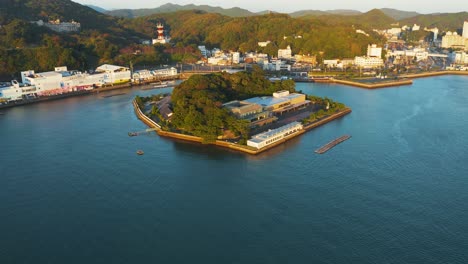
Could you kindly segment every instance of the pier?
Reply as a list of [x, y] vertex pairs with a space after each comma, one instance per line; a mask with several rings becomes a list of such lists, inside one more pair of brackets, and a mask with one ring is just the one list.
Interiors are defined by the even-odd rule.
[[326, 152], [335, 146], [347, 140], [352, 137], [349, 135], [344, 135], [326, 144], [320, 148], [316, 150], [315, 149], [315, 153], [322, 154]]

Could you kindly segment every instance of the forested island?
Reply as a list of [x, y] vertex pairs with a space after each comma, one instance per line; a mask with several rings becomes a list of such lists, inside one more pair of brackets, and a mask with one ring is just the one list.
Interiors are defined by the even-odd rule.
[[[232, 74], [224, 72], [205, 75], [194, 75], [187, 80], [175, 87], [171, 95], [155, 95], [147, 97], [136, 97], [135, 102], [145, 115], [161, 126], [161, 130], [192, 136], [200, 137], [203, 143], [212, 143], [216, 141], [223, 140], [246, 146], [248, 139], [256, 134], [276, 128], [286, 124], [283, 117], [302, 123], [304, 129], [314, 123], [347, 109], [345, 105], [334, 101], [328, 98], [323, 98], [310, 95], [306, 96], [295, 90], [295, 84], [292, 80], [272, 81], [268, 80], [260, 68], [255, 68], [250, 72], [240, 72]], [[264, 105], [262, 110], [240, 117], [234, 113], [227, 105], [233, 102], [248, 102], [255, 99], [270, 100], [288, 100], [281, 98], [275, 98], [270, 95], [279, 93], [288, 94], [294, 97], [304, 96], [304, 106], [295, 108], [287, 103], [275, 110]], [[170, 109], [171, 113], [168, 118], [162, 105], [162, 100]], [[265, 120], [272, 117], [272, 121], [261, 125], [254, 125], [259, 120]], [[260, 119], [251, 119], [265, 112], [269, 112]], [[292, 109], [281, 113], [281, 109]]]

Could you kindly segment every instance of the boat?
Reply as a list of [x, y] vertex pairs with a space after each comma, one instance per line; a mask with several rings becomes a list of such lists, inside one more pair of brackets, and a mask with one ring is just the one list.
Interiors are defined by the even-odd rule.
[[135, 132], [129, 132], [128, 135], [129, 136], [131, 137], [136, 136], [139, 134]]
[[136, 154], [137, 153], [138, 155], [142, 155], [145, 153], [141, 150], [137, 150]]

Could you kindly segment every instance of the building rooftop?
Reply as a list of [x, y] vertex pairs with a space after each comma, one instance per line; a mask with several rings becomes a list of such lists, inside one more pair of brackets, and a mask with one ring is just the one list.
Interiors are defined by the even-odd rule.
[[297, 93], [293, 93], [285, 96], [280, 97], [266, 96], [260, 97], [256, 97], [244, 100], [244, 102], [246, 102], [254, 104], [259, 104], [265, 107], [266, 107], [270, 106], [289, 101], [289, 100], [302, 96], [302, 95]]
[[299, 122], [293, 122], [275, 129], [270, 130], [253, 136], [250, 140], [250, 141], [258, 143], [262, 142], [266, 140], [284, 132], [300, 124]]

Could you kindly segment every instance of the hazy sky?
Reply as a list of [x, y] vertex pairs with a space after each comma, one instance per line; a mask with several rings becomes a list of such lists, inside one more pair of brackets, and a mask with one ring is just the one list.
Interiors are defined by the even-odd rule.
[[[352, 9], [362, 11], [367, 11], [374, 8], [392, 8], [407, 11], [415, 11], [421, 13], [450, 12], [457, 12], [468, 11], [468, 1], [464, 0], [431, 0], [427, 1], [415, 0], [327, 0], [323, 1], [301, 0], [232, 0], [228, 1], [202, 0], [172, 0], [171, 3], [183, 5], [188, 4], [194, 4], [198, 5], [205, 4], [213, 6], [221, 6], [225, 8], [234, 7], [240, 7], [254, 12], [266, 10], [271, 10], [285, 13], [290, 12], [309, 9], [318, 10], [343, 9]], [[170, 1], [140, 0], [120, 1], [112, 0], [72, 0], [82, 4], [90, 4], [109, 9], [114, 9], [129, 8], [133, 9], [140, 8], [155, 8]]]

